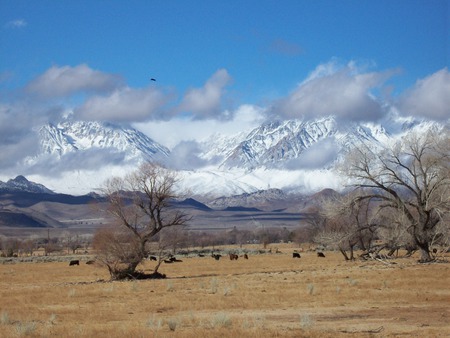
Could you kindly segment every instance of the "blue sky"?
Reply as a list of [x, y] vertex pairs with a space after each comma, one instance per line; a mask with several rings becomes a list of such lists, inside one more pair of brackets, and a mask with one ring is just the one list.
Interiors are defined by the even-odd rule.
[[131, 123], [166, 145], [173, 146], [179, 141], [205, 137], [214, 130], [236, 131], [240, 128], [253, 126], [267, 118], [312, 118], [336, 113], [345, 120], [379, 120], [384, 113], [381, 102], [387, 102], [406, 114], [441, 120], [449, 117], [450, 75], [448, 71], [450, 2], [443, 0], [262, 1], [169, 1], [99, 1], [42, 1], [0, 0], [0, 134], [0, 145], [13, 151], [16, 139], [32, 126], [72, 111], [77, 118]]

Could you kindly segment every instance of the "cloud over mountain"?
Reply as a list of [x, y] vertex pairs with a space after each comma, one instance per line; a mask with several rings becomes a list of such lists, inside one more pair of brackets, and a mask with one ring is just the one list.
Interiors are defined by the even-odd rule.
[[445, 120], [450, 118], [450, 73], [447, 68], [444, 68], [424, 78], [417, 81], [414, 86], [407, 91], [400, 97], [399, 104], [399, 109], [405, 114], [428, 118], [435, 120]]
[[110, 91], [122, 85], [122, 80], [120, 76], [105, 73], [91, 68], [84, 63], [74, 67], [68, 66], [53, 66], [47, 70], [28, 84], [25, 89], [28, 93], [33, 94], [47, 98], [61, 97], [68, 96], [81, 92], [105, 92]]
[[164, 116], [164, 107], [171, 99], [171, 95], [157, 88], [151, 87], [136, 89], [128, 87], [124, 87], [116, 90], [108, 95], [104, 96], [94, 96], [89, 98], [79, 107], [75, 108], [75, 114], [77, 118], [87, 120], [111, 121], [120, 122], [138, 122], [153, 119], [162, 119]]
[[200, 119], [213, 117], [220, 111], [221, 105], [221, 101], [225, 86], [229, 84], [231, 80], [231, 78], [226, 69], [219, 69], [207, 80], [203, 87], [189, 89], [185, 94], [179, 107], [180, 111], [185, 112], [184, 111], [192, 113], [195, 118]]
[[286, 118], [298, 118], [303, 117], [307, 119], [333, 115], [342, 121], [375, 121], [384, 115], [382, 103], [371, 94], [371, 90], [380, 88], [385, 81], [392, 75], [392, 72], [362, 72], [353, 62], [342, 67], [333, 62], [326, 64], [320, 65], [311, 73], [309, 77], [296, 88], [286, 97], [275, 103], [274, 110]]

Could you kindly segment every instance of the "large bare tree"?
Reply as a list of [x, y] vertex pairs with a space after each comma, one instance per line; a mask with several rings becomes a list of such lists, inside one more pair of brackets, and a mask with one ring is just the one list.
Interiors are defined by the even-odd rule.
[[403, 224], [415, 245], [419, 248], [421, 255], [420, 261], [427, 262], [433, 259], [430, 253], [432, 241], [440, 234], [436, 232], [448, 231], [448, 226], [442, 226], [443, 219], [450, 211], [450, 141], [448, 129], [443, 129], [439, 132], [429, 132], [425, 134], [412, 134], [405, 138], [394, 146], [379, 153], [376, 153], [369, 149], [356, 149], [348, 155], [343, 168], [345, 172], [353, 181], [360, 194], [354, 201], [366, 200], [376, 204], [379, 210], [385, 209], [393, 212], [384, 214], [389, 215], [401, 214], [402, 216], [392, 220], [392, 224], [398, 226], [398, 220], [402, 218]]
[[375, 209], [371, 207], [368, 200], [358, 200], [357, 192], [347, 194], [337, 195], [325, 198], [321, 201], [319, 214], [323, 220], [321, 228], [314, 237], [314, 241], [327, 247], [337, 249], [340, 251], [346, 260], [354, 260], [354, 250], [357, 246], [368, 253], [371, 249], [378, 223], [378, 216]]
[[176, 176], [172, 171], [152, 163], [146, 163], [137, 170], [123, 178], [114, 178], [107, 181], [104, 192], [109, 204], [108, 212], [113, 215], [117, 222], [114, 227], [103, 229], [97, 233], [94, 239], [94, 246], [97, 250], [100, 262], [107, 266], [112, 279], [119, 279], [140, 276], [136, 271], [137, 267], [147, 255], [146, 245], [152, 238], [162, 230], [169, 227], [186, 225], [191, 218], [179, 210], [173, 207], [173, 201], [178, 197], [174, 191]]

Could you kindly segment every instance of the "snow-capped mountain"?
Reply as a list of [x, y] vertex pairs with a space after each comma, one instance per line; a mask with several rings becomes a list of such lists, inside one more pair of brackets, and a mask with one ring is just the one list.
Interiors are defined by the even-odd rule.
[[388, 144], [392, 138], [383, 127], [370, 124], [362, 125], [350, 125], [340, 129], [334, 117], [329, 117], [312, 121], [293, 120], [272, 122], [264, 124], [245, 135], [239, 135], [230, 139], [217, 137], [213, 140], [209, 140], [203, 144], [203, 148], [208, 150], [202, 156], [208, 158], [222, 157], [223, 159], [218, 168], [225, 169], [239, 168], [250, 171], [260, 168], [286, 168], [285, 164], [292, 160], [300, 158], [304, 152], [311, 148], [315, 148], [319, 153], [318, 143], [327, 140], [334, 144], [335, 154], [333, 161], [343, 151], [362, 144], [379, 147]]
[[44, 125], [39, 130], [42, 153], [59, 156], [76, 152], [80, 152], [91, 149], [111, 149], [117, 152], [124, 152], [126, 160], [136, 159], [139, 160], [158, 160], [168, 156], [169, 150], [135, 129], [122, 127], [108, 123], [65, 120], [57, 125], [51, 124]]
[[[342, 188], [343, 183], [332, 168], [343, 153], [354, 147], [364, 147], [375, 150], [391, 144], [413, 129], [421, 131], [437, 128], [437, 123], [390, 119], [386, 125], [369, 123], [340, 125], [332, 116], [311, 121], [293, 120], [269, 122], [249, 131], [230, 136], [216, 134], [199, 144], [200, 153], [194, 154], [203, 160], [201, 166], [194, 170], [184, 170], [179, 172], [179, 190], [193, 195], [215, 197], [237, 195], [256, 192], [260, 190], [281, 189], [285, 192], [312, 193], [327, 188], [338, 190]], [[34, 181], [42, 183], [55, 191], [73, 194], [86, 194], [99, 188], [105, 180], [114, 176], [121, 176], [137, 168], [140, 163], [148, 161], [170, 164], [169, 158], [177, 155], [137, 130], [106, 123], [76, 121], [67, 119], [60, 123], [42, 126], [38, 131], [42, 151], [37, 156], [28, 159], [25, 175]]]
[[322, 139], [336, 134], [336, 124], [333, 118], [328, 118], [315, 121], [306, 121], [292, 120], [281, 122], [278, 121], [265, 124], [255, 129], [241, 142], [233, 149], [230, 150], [221, 166], [226, 168], [239, 167], [251, 170], [262, 166], [271, 167], [281, 161], [286, 161], [297, 157], [308, 147]]
[[24, 176], [20, 175], [15, 178], [9, 180], [5, 182], [0, 181], [0, 192], [15, 192], [17, 191], [24, 192], [41, 193], [51, 194], [55, 193], [44, 186], [44, 185], [33, 182], [28, 181]]

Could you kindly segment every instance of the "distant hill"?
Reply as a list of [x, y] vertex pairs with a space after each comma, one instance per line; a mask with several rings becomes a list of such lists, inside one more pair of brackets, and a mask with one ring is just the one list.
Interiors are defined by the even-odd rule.
[[13, 227], [41, 228], [45, 228], [49, 226], [48, 225], [30, 216], [20, 212], [6, 211], [0, 210], [0, 226]]
[[0, 181], [0, 193], [15, 192], [43, 193], [46, 194], [52, 194], [54, 192], [44, 186], [44, 185], [28, 181], [24, 176], [20, 175], [15, 178], [8, 180], [7, 183]]

